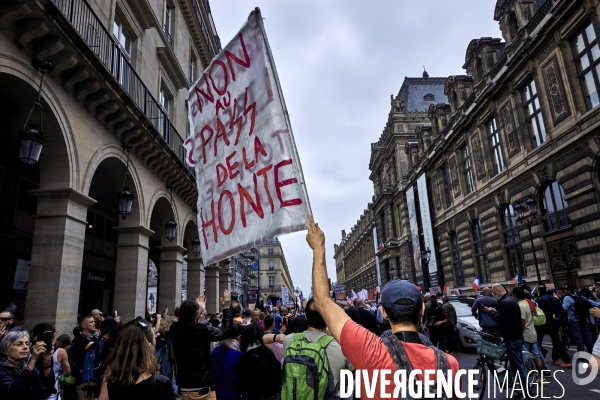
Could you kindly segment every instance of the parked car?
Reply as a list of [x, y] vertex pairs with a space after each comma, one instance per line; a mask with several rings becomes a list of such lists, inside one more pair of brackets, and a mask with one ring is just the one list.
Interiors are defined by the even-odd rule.
[[459, 331], [460, 343], [462, 348], [472, 348], [476, 347], [476, 340], [481, 337], [478, 333], [481, 329], [477, 319], [471, 314], [471, 307], [475, 300], [472, 298], [460, 298], [456, 299], [451, 299], [450, 302], [455, 308], [457, 313], [457, 327]]

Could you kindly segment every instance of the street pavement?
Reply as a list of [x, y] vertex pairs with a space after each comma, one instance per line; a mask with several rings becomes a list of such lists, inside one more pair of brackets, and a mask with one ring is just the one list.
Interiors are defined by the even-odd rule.
[[[530, 393], [537, 399], [545, 398], [556, 399], [583, 399], [587, 400], [600, 399], [600, 377], [597, 377], [590, 385], [580, 386], [575, 384], [572, 375], [572, 368], [563, 368], [549, 363], [552, 346], [549, 336], [546, 336], [547, 341], [544, 342], [544, 347], [549, 350], [546, 359], [549, 368], [552, 372], [552, 378], [547, 379], [550, 383], [543, 386], [543, 398], [541, 393]], [[474, 368], [478, 356], [474, 348], [461, 351], [460, 355], [456, 357], [462, 370]], [[507, 399], [506, 388], [501, 395], [497, 386], [495, 395], [489, 381], [484, 399]], [[571, 356], [576, 352], [572, 349], [568, 351]], [[588, 376], [584, 374], [582, 377]]]

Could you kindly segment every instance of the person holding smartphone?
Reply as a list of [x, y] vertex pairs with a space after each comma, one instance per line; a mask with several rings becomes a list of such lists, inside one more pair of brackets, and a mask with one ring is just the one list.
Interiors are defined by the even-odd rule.
[[0, 342], [0, 400], [38, 400], [46, 398], [54, 391], [54, 375], [52, 371], [52, 346], [48, 352], [44, 341], [39, 341], [32, 345], [30, 341], [30, 336], [28, 330], [7, 332]]
[[53, 386], [56, 392], [43, 399], [50, 400], [60, 400], [59, 379], [61, 375], [65, 376], [70, 376], [71, 372], [66, 350], [57, 346], [55, 339], [56, 335], [55, 325], [50, 322], [46, 323], [39, 323], [32, 331], [32, 335], [36, 342], [42, 341], [45, 345], [45, 349], [54, 349], [51, 352], [51, 363], [54, 380]]

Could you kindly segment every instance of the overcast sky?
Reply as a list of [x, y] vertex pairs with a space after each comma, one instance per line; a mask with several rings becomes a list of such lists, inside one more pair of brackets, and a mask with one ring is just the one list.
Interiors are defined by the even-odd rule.
[[[378, 140], [386, 123], [390, 107], [390, 94], [397, 94], [405, 77], [421, 77], [424, 66], [432, 78], [466, 73], [462, 68], [469, 41], [482, 37], [502, 37], [497, 22], [493, 20], [495, 0], [378, 0], [374, 1], [354, 0], [210, 0], [212, 13], [223, 47], [235, 36], [255, 6], [260, 8], [280, 79], [304, 173], [314, 217], [326, 234], [328, 274], [336, 282], [333, 246], [341, 241], [341, 229], [349, 232], [371, 200], [374, 192], [369, 176], [370, 144]], [[305, 240], [306, 231], [280, 237], [293, 281], [307, 296], [311, 288], [312, 253]]]

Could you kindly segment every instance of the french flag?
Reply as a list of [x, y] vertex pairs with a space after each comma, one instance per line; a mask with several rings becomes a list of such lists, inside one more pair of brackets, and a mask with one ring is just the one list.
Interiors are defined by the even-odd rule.
[[473, 281], [472, 286], [472, 287], [474, 291], [478, 291], [480, 287], [480, 278], [478, 275], [477, 278]]
[[523, 282], [523, 281], [520, 273], [518, 273], [516, 277], [511, 280], [511, 283], [516, 286], [516, 285], [524, 283]]

